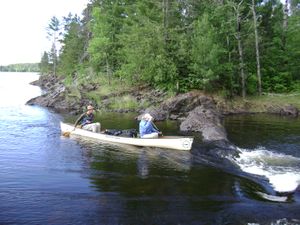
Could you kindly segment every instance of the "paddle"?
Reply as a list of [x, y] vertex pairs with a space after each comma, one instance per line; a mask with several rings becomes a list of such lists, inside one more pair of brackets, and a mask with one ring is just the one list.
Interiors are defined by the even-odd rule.
[[161, 136], [163, 136], [162, 132], [161, 132], [153, 122], [154, 121], [149, 121], [151, 122], [153, 127], [158, 131]]
[[63, 133], [61, 134], [65, 137], [70, 137], [71, 132], [75, 130], [75, 126], [73, 129], [74, 130], [68, 131], [61, 132]]

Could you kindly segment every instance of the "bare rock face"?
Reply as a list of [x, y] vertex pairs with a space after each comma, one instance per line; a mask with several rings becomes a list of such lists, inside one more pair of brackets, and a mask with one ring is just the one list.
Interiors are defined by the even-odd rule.
[[174, 119], [174, 120], [184, 118], [187, 116], [188, 112], [192, 110], [196, 107], [202, 104], [207, 104], [205, 103], [212, 101], [209, 97], [202, 95], [197, 92], [191, 92], [179, 95], [167, 100], [160, 104], [160, 106], [156, 108], [149, 108], [144, 111], [154, 116], [155, 120], [159, 120]]
[[149, 108], [145, 110], [146, 113], [150, 113], [156, 120], [175, 119], [183, 121], [180, 126], [180, 131], [186, 131], [201, 132], [203, 137], [203, 141], [218, 141], [222, 140], [227, 141], [227, 137], [225, 129], [221, 123], [220, 114], [216, 108], [216, 104], [211, 97], [201, 94], [197, 92], [190, 92], [180, 95], [179, 95], [164, 102], [157, 108]]
[[51, 88], [51, 92], [48, 92], [42, 95], [32, 99], [27, 102], [26, 104], [31, 105], [39, 105], [39, 106], [51, 108], [57, 112], [65, 113], [70, 112], [77, 110], [78, 105], [77, 102], [79, 102], [75, 99], [70, 98], [66, 98], [65, 86], [61, 85], [56, 85], [55, 87]]
[[205, 141], [218, 141], [223, 140], [227, 141], [227, 137], [226, 132], [221, 122], [220, 116], [216, 109], [212, 106], [208, 108], [203, 105], [200, 105], [190, 112], [187, 118], [181, 123], [180, 128], [181, 131], [192, 131], [201, 132], [203, 137], [204, 142]]
[[39, 80], [31, 83], [34, 85], [36, 85], [41, 87], [46, 93], [42, 95], [32, 99], [27, 102], [26, 104], [31, 105], [37, 105], [50, 108], [57, 112], [62, 113], [68, 113], [75, 114], [76, 112], [81, 110], [80, 105], [79, 103], [78, 105], [78, 100], [73, 97], [68, 97], [66, 88], [64, 84], [59, 80], [59, 78], [53, 75], [43, 75], [45, 76], [40, 76]]

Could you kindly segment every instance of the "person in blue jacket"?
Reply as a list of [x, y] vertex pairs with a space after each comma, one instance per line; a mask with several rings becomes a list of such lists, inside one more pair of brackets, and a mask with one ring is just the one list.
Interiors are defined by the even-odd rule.
[[142, 138], [158, 138], [158, 136], [160, 133], [160, 132], [153, 123], [153, 117], [148, 113], [147, 113], [143, 115], [141, 120], [139, 124], [139, 130], [141, 139]]

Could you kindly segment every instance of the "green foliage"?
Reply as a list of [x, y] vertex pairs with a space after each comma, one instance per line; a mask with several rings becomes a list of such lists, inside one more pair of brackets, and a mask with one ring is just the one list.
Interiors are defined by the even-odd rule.
[[76, 72], [82, 56], [84, 51], [84, 40], [83, 35], [81, 31], [81, 25], [80, 20], [75, 14], [74, 18], [70, 13], [69, 16], [64, 18], [64, 22], [65, 26], [64, 31], [64, 37], [62, 41], [61, 41], [63, 45], [61, 51], [60, 57], [60, 61], [58, 66], [59, 72], [65, 74], [65, 76], [73, 76]]
[[109, 108], [113, 110], [123, 109], [132, 110], [133, 110], [139, 107], [137, 100], [136, 102], [136, 99], [129, 95], [125, 95], [127, 96], [123, 96], [120, 98], [114, 98], [112, 102], [109, 104]]
[[48, 55], [49, 59], [49, 61], [52, 65], [52, 71], [55, 75], [57, 71], [58, 56], [57, 49], [57, 43], [59, 36], [60, 33], [59, 32], [61, 28], [61, 26], [60, 22], [57, 17], [53, 16], [51, 19], [49, 24], [47, 28], [48, 33], [48, 37], [52, 42], [52, 46]]
[[217, 34], [214, 27], [210, 24], [208, 14], [204, 14], [200, 20], [195, 22], [194, 35], [192, 39], [192, 52], [191, 50], [192, 58], [192, 64], [191, 66], [193, 74], [191, 77], [193, 81], [191, 88], [204, 89], [213, 89], [213, 85], [215, 81], [219, 79], [219, 73], [220, 57], [222, 52], [223, 52], [222, 48], [218, 43], [216, 39]]
[[[56, 60], [59, 73], [66, 78], [66, 82], [70, 84], [75, 82], [88, 83], [94, 82], [101, 84], [101, 93], [90, 93], [90, 97], [96, 99], [98, 95], [106, 95], [115, 88], [121, 88], [115, 83], [120, 83], [124, 86], [145, 84], [165, 90], [171, 93], [186, 92], [194, 89], [215, 91], [231, 97], [241, 92], [240, 59], [237, 36], [239, 33], [243, 52], [243, 67], [245, 75], [247, 94], [257, 95], [257, 72], [253, 16], [249, 2], [230, 0], [223, 1], [199, 0], [172, 1], [168, 0], [92, 0], [84, 11], [84, 18], [70, 15], [64, 19], [62, 25], [57, 18], [52, 18], [48, 28], [49, 36], [53, 43], [51, 51], [42, 57], [41, 64], [42, 73], [56, 71]], [[299, 90], [300, 72], [300, 37], [298, 0], [291, 0], [291, 11], [286, 22], [282, 3], [276, 0], [268, 1], [256, 1], [256, 7], [262, 82], [263, 92], [286, 92]], [[62, 46], [58, 56], [56, 49], [58, 39]], [[237, 24], [237, 14], [241, 20]]]
[[129, 13], [124, 28], [123, 33], [118, 36], [123, 47], [119, 51], [119, 55], [122, 56], [122, 64], [117, 73], [122, 79], [129, 80], [132, 84], [137, 82], [150, 84], [154, 87], [158, 87], [167, 90], [175, 90], [178, 79], [178, 75], [177, 66], [170, 55], [166, 39], [166, 29], [162, 23], [162, 14], [158, 13], [162, 10], [159, 9], [160, 5], [150, 1], [141, 1], [134, 7], [127, 9]]
[[37, 63], [21, 63], [19, 64], [12, 64], [5, 66], [1, 66], [0, 64], [0, 72], [40, 72], [39, 64]]
[[293, 92], [295, 92], [300, 93], [300, 81], [296, 81], [298, 82], [293, 83], [291, 88]]
[[297, 10], [299, 11], [294, 11], [294, 14], [290, 17], [288, 22], [289, 26], [287, 32], [286, 51], [288, 56], [287, 61], [287, 69], [291, 74], [294, 81], [295, 79], [298, 83], [300, 80], [300, 72], [299, 74], [300, 68], [300, 17], [300, 9]]
[[247, 93], [251, 95], [254, 95], [256, 93], [257, 89], [257, 78], [255, 74], [252, 74], [248, 76], [247, 81]]
[[40, 66], [40, 71], [42, 75], [47, 74], [50, 72], [50, 68], [49, 57], [47, 52], [44, 52], [44, 53], [41, 59], [40, 65], [39, 68]]

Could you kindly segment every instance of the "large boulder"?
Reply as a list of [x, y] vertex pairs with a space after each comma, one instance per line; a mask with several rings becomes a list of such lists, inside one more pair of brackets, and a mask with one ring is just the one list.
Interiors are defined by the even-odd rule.
[[155, 119], [156, 120], [161, 120], [172, 119], [176, 120], [178, 119], [182, 119], [186, 117], [189, 111], [193, 110], [196, 107], [200, 105], [206, 105], [211, 102], [211, 98], [207, 96], [203, 95], [198, 92], [188, 92], [190, 93], [181, 94], [167, 100], [161, 103], [159, 107], [151, 107], [146, 109], [144, 113], [150, 113]]
[[219, 114], [215, 107], [214, 108], [211, 104], [211, 107], [207, 107], [204, 105], [200, 105], [191, 111], [186, 119], [181, 123], [180, 128], [181, 131], [190, 131], [201, 132], [204, 141], [218, 141], [223, 140], [227, 141], [227, 135], [225, 129], [221, 123], [220, 115]]
[[[144, 111], [147, 113], [149, 113], [157, 120], [174, 119], [183, 121], [180, 126], [180, 131], [186, 131], [201, 132], [204, 141], [227, 141], [227, 136], [224, 128], [221, 122], [221, 116], [216, 107], [216, 104], [212, 98], [206, 95], [204, 95], [198, 92], [191, 92], [179, 95], [165, 101], [159, 107], [155, 108], [149, 108]], [[141, 117], [139, 115], [138, 119]]]

